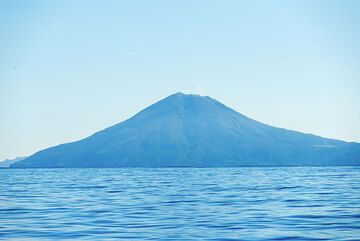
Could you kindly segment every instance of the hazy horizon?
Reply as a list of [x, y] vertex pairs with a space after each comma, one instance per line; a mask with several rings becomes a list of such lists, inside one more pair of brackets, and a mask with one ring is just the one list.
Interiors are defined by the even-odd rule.
[[98, 131], [127, 119], [151, 104], [176, 92], [192, 93], [210, 96], [248, 117], [270, 125], [340, 140], [360, 142], [360, 14], [360, 1], [218, 1], [175, 2], [157, 1], [118, 2], [72, 1], [47, 2], [43, 1], [0, 1], [0, 8], [0, 107], [0, 161], [30, 155], [44, 148], [81, 139]]

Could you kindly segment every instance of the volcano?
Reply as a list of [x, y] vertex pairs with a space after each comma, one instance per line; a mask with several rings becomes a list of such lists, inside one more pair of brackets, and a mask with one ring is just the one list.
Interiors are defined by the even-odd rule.
[[360, 165], [360, 143], [341, 141], [298, 132], [275, 127], [256, 121], [241, 114], [212, 98], [205, 96], [177, 93], [167, 97], [148, 107], [129, 119], [120, 123], [105, 129], [79, 141], [63, 144], [40, 151], [19, 162], [14, 163], [11, 167], [25, 168], [50, 167], [227, 167], [250, 166], [288, 166], [311, 165]]

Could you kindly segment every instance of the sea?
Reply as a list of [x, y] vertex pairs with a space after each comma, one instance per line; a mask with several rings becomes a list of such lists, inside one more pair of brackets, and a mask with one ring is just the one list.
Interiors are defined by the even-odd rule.
[[0, 240], [360, 240], [360, 167], [243, 167], [238, 168], [141, 168], [23, 169], [0, 169]]

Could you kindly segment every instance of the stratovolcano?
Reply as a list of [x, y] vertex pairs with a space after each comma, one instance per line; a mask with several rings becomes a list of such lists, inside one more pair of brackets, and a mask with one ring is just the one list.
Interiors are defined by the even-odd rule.
[[215, 167], [309, 165], [360, 165], [360, 144], [330, 139], [271, 126], [249, 118], [241, 114], [212, 98], [205, 96], [177, 93], [167, 97], [148, 107], [129, 119], [120, 123], [98, 132], [82, 140], [53, 147], [40, 151], [12, 165], [11, 167]]

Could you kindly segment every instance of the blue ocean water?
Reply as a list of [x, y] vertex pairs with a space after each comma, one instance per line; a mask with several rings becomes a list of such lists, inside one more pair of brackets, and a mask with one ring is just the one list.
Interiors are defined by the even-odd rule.
[[134, 240], [360, 240], [360, 167], [289, 167], [265, 168], [248, 167], [244, 168], [168, 168], [152, 169], [130, 168], [64, 169], [0, 169], [0, 240], [121, 240], [125, 239]]

